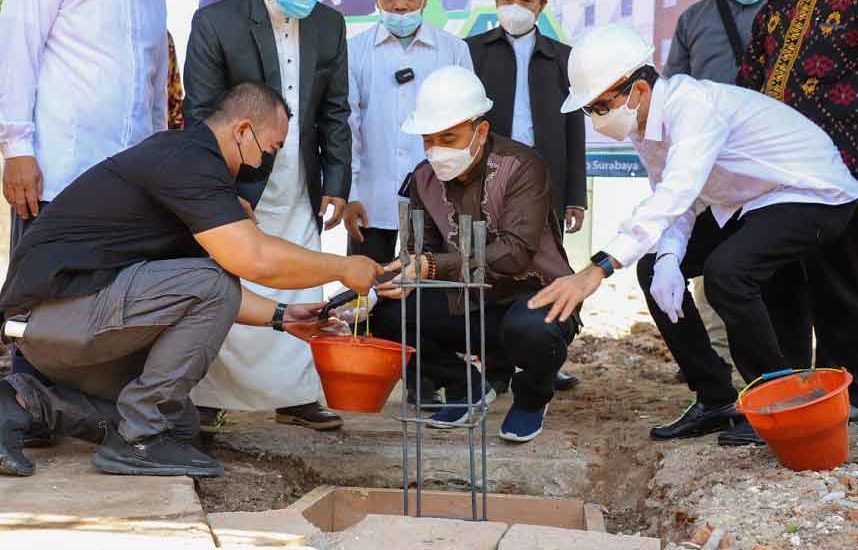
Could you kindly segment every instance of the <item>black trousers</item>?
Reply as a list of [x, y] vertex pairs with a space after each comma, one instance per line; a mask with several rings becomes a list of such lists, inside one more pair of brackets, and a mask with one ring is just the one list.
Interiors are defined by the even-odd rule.
[[[9, 346], [11, 361], [12, 372], [18, 374], [28, 374], [34, 377], [43, 383], [50, 385], [52, 382], [34, 367], [14, 345]], [[10, 256], [14, 251], [22, 237], [31, 224], [36, 220], [32, 217], [26, 220], [21, 219], [13, 207], [11, 214], [10, 237]], [[40, 214], [50, 203], [46, 201], [39, 201]]]
[[[856, 203], [837, 206], [789, 203], [769, 206], [732, 219], [720, 229], [709, 209], [699, 216], [692, 233], [681, 269], [687, 278], [704, 275], [707, 299], [726, 324], [732, 358], [743, 378], [749, 382], [764, 373], [787, 367], [770, 315], [762, 297], [762, 287], [780, 269], [802, 258], [814, 256], [821, 261], [834, 261], [831, 250], [836, 247], [850, 222]], [[730, 369], [714, 352], [690, 293], [686, 292], [683, 304], [684, 318], [674, 325], [654, 302], [650, 293], [655, 255], [647, 255], [638, 263], [638, 277], [652, 316], [691, 388], [705, 404], [722, 404], [736, 399], [736, 393], [730, 381]]]
[[395, 259], [398, 231], [390, 229], [368, 228], [361, 228], [364, 239], [363, 243], [357, 240], [349, 237], [347, 248], [348, 255], [363, 255], [368, 257], [381, 264], [386, 264], [391, 262]]
[[[507, 361], [523, 370], [514, 375], [512, 383], [515, 408], [536, 411], [552, 400], [554, 377], [566, 360], [568, 347], [578, 330], [575, 321], [544, 323], [548, 308], [530, 310], [526, 303], [535, 293], [521, 295], [509, 304], [486, 303], [486, 341], [487, 357], [482, 358], [488, 375], [492, 370], [494, 361]], [[421, 369], [423, 377], [432, 380], [436, 387], [445, 387], [447, 399], [465, 399], [467, 395], [466, 363], [456, 353], [465, 353], [465, 316], [450, 314], [446, 292], [441, 290], [423, 290], [421, 302]], [[373, 331], [376, 336], [393, 340], [401, 340], [401, 302], [394, 300], [383, 300], [373, 311]], [[416, 293], [412, 293], [406, 300], [406, 332], [409, 345], [416, 344]], [[471, 317], [472, 354], [479, 355], [479, 312], [472, 312]], [[474, 395], [479, 395], [480, 373], [473, 367], [472, 374]], [[489, 350], [503, 350], [503, 353], [488, 353]]]
[[[767, 287], [764, 295], [788, 364], [800, 368], [809, 368], [814, 362], [812, 341], [814, 330], [817, 338], [815, 363], [817, 367], [846, 368], [858, 378], [858, 347], [854, 344], [858, 331], [858, 215], [854, 215], [848, 227], [836, 244], [826, 246], [792, 267], [792, 273], [784, 276], [779, 272]], [[850, 388], [852, 404], [858, 403], [858, 379]]]

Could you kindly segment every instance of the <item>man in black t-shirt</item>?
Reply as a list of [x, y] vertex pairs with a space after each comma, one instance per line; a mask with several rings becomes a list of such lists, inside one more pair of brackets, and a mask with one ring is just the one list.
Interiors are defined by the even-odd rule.
[[189, 445], [199, 426], [196, 410], [187, 394], [202, 379], [234, 322], [283, 330], [284, 322], [314, 319], [321, 304], [279, 304], [240, 288], [238, 277], [274, 288], [305, 288], [337, 280], [364, 294], [382, 269], [366, 257], [341, 257], [314, 252], [262, 233], [248, 217], [249, 210], [237, 197], [234, 181], [240, 172], [258, 172], [283, 145], [289, 126], [289, 110], [279, 94], [260, 84], [247, 83], [234, 87], [204, 123], [182, 132], [162, 132], [88, 170], [69, 186], [35, 222], [14, 252], [0, 301], [3, 319], [26, 321], [26, 330], [15, 342], [31, 362], [57, 384], [49, 387], [28, 374], [12, 374], [0, 382], [0, 474], [31, 475], [35, 468], [21, 451], [23, 435], [33, 428], [102, 443], [92, 462], [102, 471], [121, 474], [213, 476], [223, 473], [219, 463]]

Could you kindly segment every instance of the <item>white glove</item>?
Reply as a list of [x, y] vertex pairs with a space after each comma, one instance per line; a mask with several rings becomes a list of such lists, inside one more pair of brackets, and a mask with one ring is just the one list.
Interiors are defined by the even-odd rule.
[[658, 259], [654, 266], [654, 275], [650, 290], [653, 298], [659, 307], [668, 317], [672, 323], [677, 323], [679, 319], [683, 318], [682, 304], [687, 287], [687, 281], [680, 268], [677, 257], [673, 254], [669, 254]]
[[[356, 309], [357, 299], [341, 306], [330, 313], [337, 318], [344, 321], [349, 324], [353, 324], [365, 321], [369, 313], [377, 303], [378, 299], [375, 289], [370, 289], [369, 296], [360, 298], [360, 308]], [[332, 295], [335, 296], [349, 289], [345, 287], [341, 287]]]

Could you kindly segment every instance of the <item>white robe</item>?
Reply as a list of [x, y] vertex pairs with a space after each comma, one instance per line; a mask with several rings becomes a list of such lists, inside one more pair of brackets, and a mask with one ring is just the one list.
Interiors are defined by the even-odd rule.
[[[315, 402], [321, 396], [321, 385], [313, 363], [309, 345], [286, 333], [277, 332], [268, 327], [251, 327], [234, 325], [207, 375], [190, 394], [196, 405], [236, 410], [266, 410]], [[283, 148], [276, 157], [273, 171], [255, 212], [262, 231], [313, 250], [320, 250], [321, 244], [316, 224], [316, 216], [311, 207], [299, 145], [299, 58], [298, 21], [286, 19], [269, 4], [280, 63], [283, 95], [293, 112], [289, 133]], [[244, 287], [281, 303], [322, 302], [322, 287], [296, 291], [276, 290], [243, 281]]]

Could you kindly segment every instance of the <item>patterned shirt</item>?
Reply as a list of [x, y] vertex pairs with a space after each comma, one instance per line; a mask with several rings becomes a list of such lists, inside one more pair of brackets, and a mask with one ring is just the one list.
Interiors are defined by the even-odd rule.
[[852, 174], [858, 177], [858, 53], [858, 3], [854, 0], [783, 0], [768, 3], [755, 19], [753, 36], [737, 78], [738, 85], [760, 91], [791, 106], [819, 125], [832, 138]]

